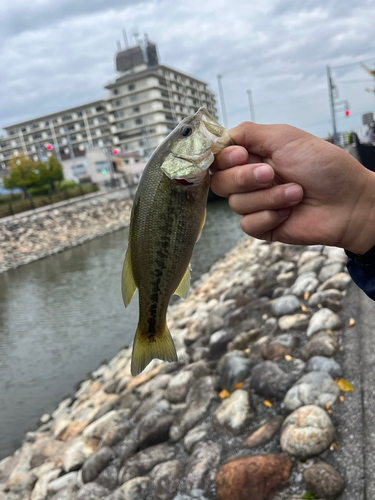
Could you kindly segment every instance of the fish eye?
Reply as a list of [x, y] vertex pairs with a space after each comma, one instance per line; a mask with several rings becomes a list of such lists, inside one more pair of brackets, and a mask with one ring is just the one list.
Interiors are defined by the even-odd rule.
[[185, 126], [181, 129], [180, 134], [182, 137], [186, 137], [190, 136], [192, 132], [192, 128], [189, 126]]

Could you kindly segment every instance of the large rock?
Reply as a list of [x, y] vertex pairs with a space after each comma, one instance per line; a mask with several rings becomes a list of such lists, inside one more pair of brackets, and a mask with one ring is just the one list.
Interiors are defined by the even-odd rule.
[[315, 293], [309, 298], [307, 303], [309, 307], [317, 307], [319, 303], [320, 304], [324, 305], [328, 301], [326, 300], [332, 301], [339, 302], [343, 299], [344, 295], [344, 293], [339, 291], [335, 289], [329, 289]]
[[329, 374], [324, 371], [311, 371], [305, 375], [292, 386], [286, 394], [283, 401], [285, 408], [289, 413], [304, 405], [317, 405], [325, 408], [327, 404], [331, 407], [336, 401], [341, 393], [337, 385]]
[[340, 318], [333, 312], [327, 308], [322, 308], [313, 315], [310, 319], [306, 334], [308, 338], [320, 331], [329, 329], [332, 330], [337, 330], [342, 328], [342, 323]]
[[154, 489], [153, 484], [151, 479], [147, 477], [136, 477], [124, 483], [117, 491], [123, 496], [112, 500], [154, 500]]
[[159, 500], [171, 500], [178, 491], [179, 483], [183, 473], [183, 468], [181, 463], [177, 460], [165, 462], [154, 467], [150, 474], [150, 476], [154, 483], [154, 490], [156, 495]]
[[209, 409], [211, 403], [216, 397], [215, 386], [216, 388], [217, 381], [214, 377], [208, 376], [207, 377], [203, 377], [196, 381], [190, 389], [187, 398], [187, 407], [174, 421], [170, 429], [170, 438], [173, 443], [180, 439], [201, 420], [205, 417]]
[[286, 295], [278, 298], [273, 301], [272, 306], [272, 311], [274, 316], [278, 317], [292, 314], [296, 312], [301, 310], [301, 305], [299, 301], [296, 296], [292, 295]]
[[84, 464], [82, 468], [82, 479], [84, 483], [87, 483], [93, 481], [97, 478], [101, 471], [105, 469], [111, 460], [115, 458], [114, 452], [108, 447], [103, 447], [95, 454], [90, 456]]
[[171, 408], [169, 402], [165, 400], [160, 400], [151, 411], [142, 418], [138, 425], [138, 439], [140, 448], [145, 448], [168, 440], [169, 432], [170, 427], [174, 418], [174, 414], [171, 412]]
[[318, 287], [320, 283], [316, 276], [314, 272], [306, 273], [299, 276], [291, 288], [290, 293], [297, 296], [302, 298], [307, 291], [310, 294], [314, 293]]
[[105, 434], [116, 424], [121, 420], [122, 415], [117, 411], [113, 410], [108, 412], [95, 421], [85, 428], [83, 432], [83, 436], [87, 437], [98, 438], [102, 438], [104, 434]]
[[331, 278], [335, 275], [341, 272], [343, 268], [343, 264], [338, 262], [333, 262], [323, 266], [320, 271], [318, 277], [321, 282], [325, 282]]
[[345, 290], [349, 283], [352, 281], [350, 276], [346, 272], [342, 272], [333, 276], [326, 281], [320, 286], [318, 290], [320, 291], [334, 288], [334, 289], [342, 291]]
[[237, 434], [241, 432], [255, 415], [254, 411], [251, 404], [250, 394], [246, 390], [239, 389], [232, 393], [229, 398], [223, 400], [214, 413], [213, 424], [216, 429], [220, 431], [226, 430]]
[[303, 477], [306, 484], [306, 488], [311, 491], [320, 498], [333, 498], [340, 494], [344, 487], [344, 482], [340, 475], [331, 465], [324, 463], [318, 463], [313, 465], [304, 471]]
[[281, 316], [278, 321], [278, 325], [280, 330], [284, 331], [297, 330], [305, 330], [309, 323], [309, 317], [306, 315], [301, 313], [299, 314]]
[[[29, 500], [44, 500], [47, 496], [48, 489], [49, 484], [55, 480], [62, 472], [60, 468], [51, 470], [40, 476], [33, 489]], [[76, 472], [72, 474], [77, 474]], [[0, 498], [1, 500], [1, 495]]]
[[184, 447], [187, 452], [190, 453], [196, 444], [204, 439], [211, 428], [211, 424], [205, 423], [192, 428], [185, 436], [184, 439]]
[[229, 392], [233, 392], [236, 384], [244, 381], [249, 374], [251, 370], [255, 363], [251, 360], [246, 358], [234, 356], [235, 357], [228, 357], [222, 366], [220, 372], [221, 377], [220, 382], [220, 387], [229, 391]]
[[257, 456], [235, 457], [228, 460], [218, 471], [215, 478], [217, 498], [219, 500], [272, 500], [276, 494], [284, 489], [288, 486], [292, 464], [289, 458], [284, 455], [281, 454], [277, 455], [267, 455]]
[[333, 358], [329, 358], [324, 356], [312, 356], [306, 365], [306, 372], [319, 371], [324, 371], [330, 374], [332, 378], [339, 378], [343, 376], [343, 371], [340, 365]]
[[96, 483], [92, 482], [93, 483], [88, 483], [82, 486], [78, 492], [77, 496], [77, 500], [98, 500], [107, 497], [110, 493], [108, 489]]
[[55, 494], [59, 491], [67, 488], [71, 488], [77, 485], [78, 476], [78, 472], [74, 471], [52, 480], [48, 483], [47, 490], [48, 495], [51, 496]]
[[111, 491], [113, 491], [118, 485], [118, 472], [117, 468], [115, 464], [111, 464], [102, 471], [96, 479], [95, 482], [96, 482], [102, 486], [103, 486]]
[[301, 352], [301, 355], [304, 360], [307, 360], [314, 356], [322, 356], [329, 357], [334, 355], [337, 350], [338, 346], [338, 337], [336, 333], [332, 332], [320, 332], [315, 334], [303, 348]]
[[188, 392], [195, 380], [194, 375], [192, 371], [181, 371], [170, 380], [167, 388], [165, 393], [165, 397], [169, 402], [174, 403], [179, 403], [185, 401]]
[[257, 394], [267, 397], [274, 397], [280, 399], [285, 395], [286, 391], [290, 388], [294, 381], [293, 377], [284, 372], [277, 364], [271, 361], [264, 361], [253, 368], [251, 380], [251, 388], [254, 389]]
[[88, 457], [95, 453], [97, 450], [98, 441], [94, 439], [86, 439], [82, 437], [76, 439], [66, 451], [64, 456], [63, 463], [63, 467], [66, 472], [74, 471], [80, 468], [82, 464], [86, 461]]
[[173, 446], [163, 443], [165, 444], [156, 445], [141, 451], [140, 451], [128, 459], [124, 464], [120, 472], [119, 479], [120, 483], [124, 483], [135, 477], [144, 475], [151, 471], [157, 464], [173, 459], [176, 452]]
[[255, 431], [243, 442], [242, 446], [246, 448], [253, 448], [269, 442], [278, 431], [280, 428], [284, 419], [281, 415], [277, 415], [270, 419], [264, 424]]
[[304, 459], [317, 455], [327, 449], [333, 441], [334, 435], [334, 427], [329, 417], [325, 411], [318, 406], [312, 405], [308, 405], [297, 409], [286, 418], [282, 426], [280, 439], [280, 443], [282, 450], [297, 458]]
[[185, 469], [186, 485], [187, 490], [200, 489], [206, 491], [208, 491], [211, 487], [215, 477], [216, 469], [220, 461], [222, 448], [220, 444], [216, 443], [198, 443], [194, 448], [189, 461]]

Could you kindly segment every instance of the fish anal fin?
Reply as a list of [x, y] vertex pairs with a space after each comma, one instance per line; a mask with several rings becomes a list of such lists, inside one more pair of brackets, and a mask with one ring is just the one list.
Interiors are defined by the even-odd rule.
[[131, 261], [131, 256], [130, 245], [129, 243], [124, 263], [122, 274], [122, 294], [125, 307], [127, 307], [131, 301], [137, 288], [134, 279]]
[[142, 372], [149, 363], [155, 358], [171, 362], [178, 360], [173, 340], [166, 324], [165, 324], [162, 332], [153, 336], [149, 336], [147, 331], [143, 331], [139, 324], [134, 339], [131, 364], [131, 374], [135, 376]]
[[180, 283], [174, 293], [174, 295], [177, 295], [184, 299], [188, 296], [189, 291], [190, 287], [190, 264], [189, 264], [186, 270]]
[[207, 209], [205, 208], [200, 224], [198, 236], [196, 241], [199, 241], [206, 219], [206, 217]]

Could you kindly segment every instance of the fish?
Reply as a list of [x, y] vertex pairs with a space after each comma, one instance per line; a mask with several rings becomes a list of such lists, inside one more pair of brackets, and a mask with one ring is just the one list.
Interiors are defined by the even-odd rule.
[[209, 168], [214, 159], [214, 155], [226, 147], [234, 143], [224, 128], [204, 108], [200, 108], [195, 114], [184, 119], [176, 127], [156, 149], [150, 158], [143, 173], [134, 198], [129, 229], [128, 245], [122, 272], [122, 294], [125, 306], [128, 306], [138, 288], [139, 294], [139, 319], [133, 343], [131, 370], [133, 376], [139, 375], [154, 357], [168, 362], [177, 361], [176, 349], [167, 325], [166, 317], [169, 301], [173, 294], [186, 298], [189, 292], [190, 278], [190, 261], [195, 244], [201, 233], [205, 220], [207, 199], [209, 188]]

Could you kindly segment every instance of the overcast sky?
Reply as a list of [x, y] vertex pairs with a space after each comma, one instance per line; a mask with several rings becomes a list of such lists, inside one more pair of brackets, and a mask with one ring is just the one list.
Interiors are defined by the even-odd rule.
[[374, 86], [375, 82], [357, 63], [364, 60], [370, 68], [375, 68], [375, 40], [374, 33], [375, 3], [369, 0], [360, 2], [360, 7], [352, 0], [192, 0], [186, 1], [158, 0], [13, 0], [0, 2], [0, 72], [0, 127], [104, 97], [104, 85], [115, 78], [114, 59], [118, 40], [122, 41], [122, 29], [126, 28], [130, 40], [135, 29], [157, 43], [161, 62], [208, 82], [214, 92], [218, 93], [216, 74], [222, 74], [229, 125], [233, 126], [250, 118], [247, 89], [252, 89], [256, 121], [263, 123], [290, 123], [323, 138], [331, 129], [326, 70], [327, 63], [333, 67], [352, 64], [332, 71], [339, 93], [338, 100], [349, 99], [351, 114], [347, 119], [342, 112], [337, 114], [339, 131], [360, 127], [362, 113], [374, 111], [374, 95], [364, 90]]

